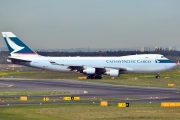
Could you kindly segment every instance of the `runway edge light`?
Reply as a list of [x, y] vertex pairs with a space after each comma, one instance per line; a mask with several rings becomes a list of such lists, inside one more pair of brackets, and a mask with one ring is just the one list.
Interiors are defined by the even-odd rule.
[[129, 107], [129, 103], [120, 103], [119, 101], [118, 106], [119, 107]]
[[87, 80], [87, 77], [85, 76], [80, 76], [82, 77], [78, 77], [78, 80]]
[[101, 101], [100, 105], [103, 106], [108, 106], [108, 101]]
[[168, 84], [169, 87], [174, 87], [174, 84]]
[[80, 96], [74, 96], [74, 100], [80, 100]]
[[161, 102], [161, 107], [180, 107], [180, 102]]
[[43, 100], [45, 101], [49, 101], [49, 97], [44, 97]]
[[65, 96], [64, 95], [63, 100], [80, 100], [80, 96]]
[[65, 96], [64, 95], [63, 100], [71, 100], [71, 97], [69, 96]]
[[22, 101], [27, 101], [28, 100], [27, 96], [21, 96], [20, 99]]

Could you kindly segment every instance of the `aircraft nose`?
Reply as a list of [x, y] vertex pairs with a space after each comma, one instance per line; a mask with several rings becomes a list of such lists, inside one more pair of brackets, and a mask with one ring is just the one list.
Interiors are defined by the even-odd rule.
[[176, 63], [171, 63], [169, 67], [171, 69], [175, 68], [177, 65]]
[[174, 62], [173, 67], [176, 67], [177, 65], [177, 63], [175, 63]]

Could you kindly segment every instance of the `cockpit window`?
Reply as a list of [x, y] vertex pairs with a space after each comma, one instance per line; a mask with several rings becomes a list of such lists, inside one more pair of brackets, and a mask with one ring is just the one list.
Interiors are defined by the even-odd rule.
[[166, 58], [163, 56], [161, 56], [161, 58]]

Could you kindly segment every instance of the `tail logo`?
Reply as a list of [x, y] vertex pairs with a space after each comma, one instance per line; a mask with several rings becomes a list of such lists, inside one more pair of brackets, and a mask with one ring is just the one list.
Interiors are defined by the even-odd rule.
[[11, 53], [12, 54], [21, 50], [25, 48], [21, 46], [19, 46], [12, 41], [9, 37], [8, 38], [6, 34], [6, 39], [9, 45], [13, 50]]

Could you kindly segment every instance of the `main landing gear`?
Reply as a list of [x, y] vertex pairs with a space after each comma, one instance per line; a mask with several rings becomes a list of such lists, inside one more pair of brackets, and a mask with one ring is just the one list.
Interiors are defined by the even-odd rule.
[[156, 79], [160, 79], [160, 75], [158, 73], [155, 77]]
[[102, 76], [100, 75], [89, 75], [88, 74], [87, 79], [102, 79]]

